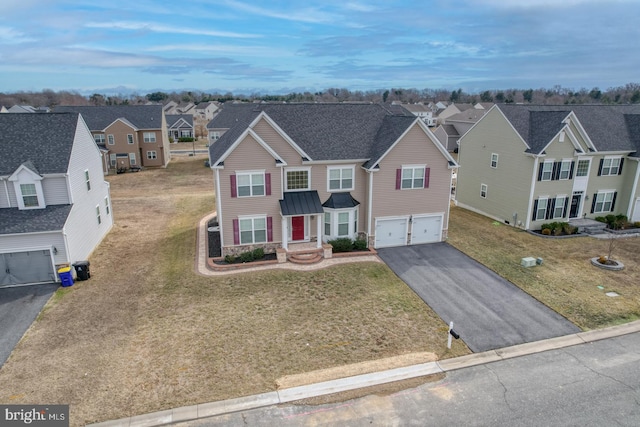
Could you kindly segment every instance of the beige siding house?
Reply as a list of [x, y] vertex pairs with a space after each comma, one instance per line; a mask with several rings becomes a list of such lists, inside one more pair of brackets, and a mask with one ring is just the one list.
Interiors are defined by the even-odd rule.
[[225, 106], [210, 125], [210, 129], [218, 129], [222, 135], [210, 147], [210, 164], [213, 171], [222, 255], [240, 253], [256, 247], [263, 247], [268, 253], [280, 248], [287, 250], [299, 243], [321, 248], [323, 243], [338, 238], [365, 239], [370, 246], [381, 247], [443, 241], [447, 236], [452, 172], [458, 165], [437, 141], [423, 121], [411, 115], [395, 115], [380, 104], [246, 104]]
[[592, 218], [609, 214], [622, 214], [634, 221], [640, 220], [639, 168], [640, 122], [640, 106], [610, 106], [596, 105], [560, 106], [496, 105], [460, 139], [456, 196], [456, 204], [508, 224], [525, 229], [540, 229], [542, 224], [554, 221], [564, 222], [582, 218]]
[[119, 105], [117, 106], [62, 106], [56, 107], [55, 112], [76, 112], [81, 114], [89, 127], [96, 143], [103, 153], [103, 170], [107, 174], [139, 167], [165, 167], [171, 160], [166, 118], [161, 105], [139, 105], [131, 106]]

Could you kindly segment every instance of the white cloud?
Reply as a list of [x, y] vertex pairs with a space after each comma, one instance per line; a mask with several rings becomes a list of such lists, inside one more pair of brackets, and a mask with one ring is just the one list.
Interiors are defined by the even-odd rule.
[[272, 9], [267, 9], [232, 0], [228, 0], [223, 2], [228, 6], [238, 10], [256, 15], [284, 20], [308, 23], [331, 23], [337, 18], [334, 16], [326, 13], [314, 8], [310, 8], [291, 10], [284, 12], [278, 12]]
[[0, 44], [16, 44], [35, 41], [35, 39], [31, 38], [20, 32], [10, 27], [0, 26]]
[[117, 21], [113, 22], [87, 22], [84, 26], [88, 28], [95, 28], [116, 29], [138, 31], [149, 31], [159, 33], [197, 35], [215, 37], [238, 38], [257, 38], [261, 37], [260, 35], [209, 30], [194, 28], [165, 26], [152, 23], [129, 21]]

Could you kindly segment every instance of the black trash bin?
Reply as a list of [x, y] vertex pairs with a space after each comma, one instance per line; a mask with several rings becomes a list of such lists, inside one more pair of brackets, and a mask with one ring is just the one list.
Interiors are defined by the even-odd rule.
[[91, 277], [90, 274], [90, 262], [88, 261], [80, 261], [73, 264], [72, 264], [76, 272], [76, 280], [80, 281], [87, 280]]

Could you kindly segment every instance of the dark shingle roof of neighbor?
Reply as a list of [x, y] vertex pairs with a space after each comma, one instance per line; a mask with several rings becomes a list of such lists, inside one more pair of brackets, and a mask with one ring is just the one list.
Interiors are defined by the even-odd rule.
[[71, 113], [65, 114], [45, 113], [41, 114], [17, 113], [15, 114], [0, 114], [0, 176], [7, 176], [13, 174], [22, 163], [38, 174], [66, 173], [73, 144], [79, 115]]
[[460, 136], [459, 132], [455, 126], [451, 124], [444, 124], [443, 123], [442, 128], [449, 137], [453, 137]]
[[263, 111], [309, 156], [310, 160], [329, 160], [340, 159], [377, 161], [399, 137], [417, 118], [403, 109], [401, 115], [394, 115], [386, 106], [379, 104], [350, 104], [346, 103], [334, 104], [235, 104], [223, 106], [222, 111], [208, 125], [208, 129], [229, 128], [210, 148], [210, 156], [214, 163], [219, 159], [247, 128], [250, 123]]
[[331, 195], [321, 206], [334, 209], [339, 209], [352, 208], [360, 204], [357, 200], [353, 198], [349, 192], [343, 192], [339, 193], [332, 193]]
[[54, 112], [77, 112], [81, 114], [91, 131], [102, 131], [116, 120], [124, 118], [138, 129], [160, 129], [162, 125], [163, 106], [158, 104], [156, 105], [127, 105], [105, 106], [59, 106], [55, 107]]
[[169, 115], [165, 114], [166, 121], [167, 123], [167, 127], [171, 127], [172, 126], [181, 119], [183, 119], [189, 124], [193, 127], [193, 115], [188, 114], [178, 115]]
[[17, 208], [5, 208], [1, 210], [2, 218], [0, 222], [0, 234], [12, 234], [31, 233], [62, 230], [65, 224], [72, 207], [72, 205], [50, 205], [43, 209], [36, 209], [20, 210]]
[[569, 105], [553, 106], [539, 105], [497, 104], [497, 108], [501, 110], [530, 148], [528, 151], [538, 155], [563, 126], [562, 122], [572, 111], [575, 115], [598, 151], [622, 151], [635, 152], [636, 157], [640, 149], [640, 138], [638, 134], [640, 127], [640, 105]]

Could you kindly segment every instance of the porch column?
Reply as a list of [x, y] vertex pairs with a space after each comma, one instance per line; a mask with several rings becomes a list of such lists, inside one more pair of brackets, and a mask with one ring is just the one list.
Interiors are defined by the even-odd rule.
[[288, 233], [287, 226], [288, 222], [286, 217], [283, 216], [281, 220], [282, 238], [282, 246], [285, 251], [288, 247]]
[[322, 227], [324, 220], [324, 215], [325, 214], [321, 213], [320, 214], [316, 214], [317, 228], [317, 248], [322, 248]]

